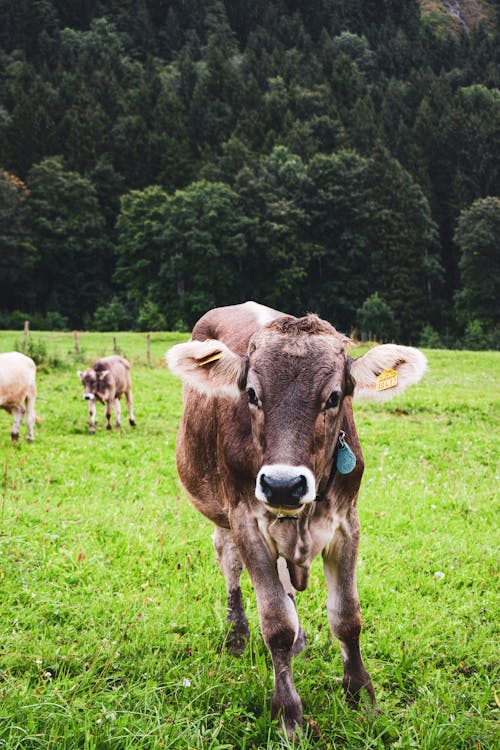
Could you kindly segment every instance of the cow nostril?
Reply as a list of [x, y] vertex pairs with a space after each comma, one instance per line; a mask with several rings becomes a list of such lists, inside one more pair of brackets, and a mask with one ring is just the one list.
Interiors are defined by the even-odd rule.
[[292, 481], [291, 488], [291, 495], [299, 501], [306, 493], [307, 488], [307, 484], [306, 477], [301, 474]]
[[297, 505], [300, 501], [307, 491], [307, 481], [305, 475], [300, 475], [288, 478], [277, 478], [270, 475], [262, 474], [260, 478], [260, 485], [267, 502], [272, 505]]
[[265, 474], [262, 474], [260, 478], [261, 487], [265, 496], [268, 500], [272, 497], [272, 484], [267, 478]]

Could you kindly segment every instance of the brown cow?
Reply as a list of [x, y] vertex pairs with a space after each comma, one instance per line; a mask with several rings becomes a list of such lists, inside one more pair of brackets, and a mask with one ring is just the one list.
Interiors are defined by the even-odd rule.
[[242, 602], [240, 578], [243, 567], [247, 568], [256, 594], [262, 633], [272, 657], [275, 679], [271, 714], [282, 719], [290, 737], [302, 723], [302, 704], [293, 682], [290, 659], [305, 647], [305, 637], [295, 609], [295, 592], [307, 588], [311, 561], [321, 553], [328, 590], [327, 610], [331, 631], [340, 641], [344, 673], [343, 685], [347, 698], [356, 705], [361, 689], [365, 687], [375, 707], [374, 691], [358, 647], [361, 621], [355, 569], [359, 539], [357, 497], [363, 472], [363, 459], [353, 418], [352, 398], [358, 395], [382, 399], [393, 396], [420, 379], [426, 368], [426, 357], [415, 348], [392, 345], [377, 346], [356, 360], [346, 355], [347, 338], [314, 314], [298, 319], [250, 302], [208, 312], [194, 327], [191, 341], [174, 346], [167, 354], [169, 367], [184, 381], [184, 410], [177, 441], [177, 464], [180, 477], [194, 506], [215, 524], [214, 543], [218, 561], [226, 579], [230, 631], [227, 644], [233, 653], [242, 653], [248, 637], [248, 625]]
[[115, 409], [116, 425], [118, 429], [121, 425], [121, 414], [120, 397], [125, 394], [129, 416], [129, 425], [136, 426], [133, 410], [133, 401], [130, 372], [130, 364], [124, 357], [114, 355], [97, 360], [92, 367], [83, 372], [78, 370], [77, 374], [84, 386], [83, 398], [89, 401], [89, 434], [95, 434], [95, 426], [96, 400], [106, 405], [106, 416], [107, 422], [106, 429], [111, 430], [111, 416], [113, 405]]
[[15, 415], [11, 435], [12, 442], [18, 441], [19, 430], [23, 415], [26, 413], [26, 422], [28, 433], [27, 438], [30, 442], [34, 440], [35, 407], [36, 393], [36, 365], [32, 359], [18, 352], [0, 353], [0, 407]]

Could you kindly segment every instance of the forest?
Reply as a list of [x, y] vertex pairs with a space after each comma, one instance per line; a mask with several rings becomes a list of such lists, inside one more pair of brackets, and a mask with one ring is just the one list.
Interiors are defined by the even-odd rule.
[[478, 14], [453, 19], [443, 3], [391, 0], [85, 0], [0, 0], [0, 328], [17, 328], [28, 318], [33, 329], [186, 330], [210, 307], [252, 299], [297, 315], [313, 310], [351, 336], [437, 347], [500, 349], [500, 9], [496, 3], [477, 0]]

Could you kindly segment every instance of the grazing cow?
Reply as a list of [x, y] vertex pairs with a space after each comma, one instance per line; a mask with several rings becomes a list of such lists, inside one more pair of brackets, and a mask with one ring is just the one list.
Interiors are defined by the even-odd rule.
[[32, 359], [18, 352], [0, 353], [0, 407], [15, 415], [11, 435], [12, 442], [18, 441], [19, 430], [23, 415], [26, 413], [26, 422], [28, 433], [27, 437], [30, 442], [34, 440], [35, 407], [36, 391], [36, 365]]
[[295, 592], [306, 589], [312, 560], [321, 553], [328, 590], [327, 609], [331, 631], [340, 641], [344, 672], [343, 685], [347, 698], [356, 705], [362, 688], [366, 689], [375, 707], [375, 698], [371, 680], [361, 658], [359, 643], [361, 621], [355, 569], [359, 538], [357, 498], [363, 471], [363, 459], [353, 418], [352, 400], [356, 395], [381, 399], [393, 396], [420, 379], [426, 368], [426, 357], [413, 347], [378, 345], [356, 360], [346, 354], [347, 338], [315, 315], [296, 318], [251, 302], [210, 311], [196, 323], [189, 342], [176, 345], [166, 354], [171, 371], [182, 378], [184, 385], [184, 411], [179, 429], [176, 455], [179, 475], [193, 505], [215, 524], [214, 545], [218, 561], [226, 579], [229, 631], [227, 645], [234, 654], [241, 654], [249, 635], [240, 586], [241, 569], [247, 567], [256, 595], [262, 634], [272, 657], [275, 679], [271, 713], [283, 721], [287, 734], [293, 737], [302, 720], [302, 706], [292, 678], [291, 658], [305, 647], [305, 635], [299, 623], [295, 605]]
[[84, 386], [83, 398], [89, 401], [89, 434], [95, 434], [95, 426], [96, 400], [106, 405], [106, 416], [107, 422], [106, 429], [111, 430], [111, 414], [113, 405], [115, 409], [116, 425], [118, 429], [121, 425], [121, 412], [120, 399], [123, 393], [126, 397], [130, 425], [136, 426], [133, 410], [133, 401], [130, 372], [130, 364], [124, 357], [114, 355], [97, 360], [92, 367], [83, 372], [78, 370], [77, 374]]

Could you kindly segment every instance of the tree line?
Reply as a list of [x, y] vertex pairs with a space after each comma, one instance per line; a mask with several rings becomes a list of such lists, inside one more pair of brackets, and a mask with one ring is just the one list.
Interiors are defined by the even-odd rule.
[[138, 0], [75, 3], [22, 0], [0, 5], [0, 326], [15, 327], [27, 316], [33, 328], [186, 329], [209, 307], [251, 299], [298, 314], [314, 310], [348, 333], [437, 346], [499, 347], [500, 129], [500, 15], [492, 6], [479, 25], [458, 31], [445, 14], [423, 13], [417, 0], [304, 1]]

